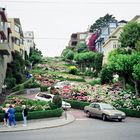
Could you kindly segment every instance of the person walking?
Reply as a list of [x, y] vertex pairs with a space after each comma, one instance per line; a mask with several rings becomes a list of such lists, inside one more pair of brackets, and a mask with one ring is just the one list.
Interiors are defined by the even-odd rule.
[[10, 105], [8, 110], [9, 116], [9, 127], [13, 126], [12, 125], [12, 122], [14, 126], [16, 126], [15, 115], [15, 110], [13, 106], [11, 105]]
[[9, 106], [11, 105], [7, 104], [6, 105], [4, 108], [1, 109], [4, 111], [4, 115], [3, 122], [4, 120], [3, 126], [8, 126], [8, 122], [9, 114], [8, 115]]
[[26, 106], [27, 105], [22, 105], [22, 114], [24, 123], [23, 126], [27, 126], [27, 122], [28, 110]]

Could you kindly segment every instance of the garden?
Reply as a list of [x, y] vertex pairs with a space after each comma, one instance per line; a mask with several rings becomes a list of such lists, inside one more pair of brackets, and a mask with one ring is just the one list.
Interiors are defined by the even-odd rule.
[[[9, 96], [3, 104], [2, 107], [5, 107], [7, 103], [8, 104], [12, 104], [15, 108], [16, 112], [16, 120], [18, 121], [22, 120], [22, 105], [26, 105], [28, 109], [29, 112], [28, 119], [37, 119], [41, 118], [56, 117], [60, 117], [62, 114], [63, 110], [60, 108], [59, 108], [52, 102], [41, 101], [28, 99], [24, 97], [20, 96], [19, 96], [13, 95], [15, 96]], [[1, 122], [4, 115], [4, 113], [1, 108], [0, 112], [0, 116], [1, 120], [0, 120]]]

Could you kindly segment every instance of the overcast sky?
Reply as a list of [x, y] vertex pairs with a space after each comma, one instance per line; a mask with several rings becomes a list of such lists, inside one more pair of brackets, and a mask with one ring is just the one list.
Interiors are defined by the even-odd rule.
[[7, 11], [8, 17], [15, 18], [20, 18], [23, 30], [24, 31], [33, 31], [35, 36], [35, 42], [37, 46], [36, 47], [41, 50], [44, 56], [59, 56], [64, 48], [66, 47], [69, 41], [71, 34], [77, 32], [83, 32], [87, 30], [88, 26], [94, 23], [99, 17], [103, 17], [106, 13], [113, 14], [118, 21], [123, 19], [128, 21], [132, 19], [136, 15], [140, 15], [140, 0], [0, 0], [0, 7], [5, 7]]

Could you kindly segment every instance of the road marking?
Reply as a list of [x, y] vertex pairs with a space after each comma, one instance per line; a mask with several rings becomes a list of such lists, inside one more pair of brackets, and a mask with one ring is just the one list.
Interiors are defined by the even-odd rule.
[[87, 118], [78, 118], [75, 120], [90, 120]]

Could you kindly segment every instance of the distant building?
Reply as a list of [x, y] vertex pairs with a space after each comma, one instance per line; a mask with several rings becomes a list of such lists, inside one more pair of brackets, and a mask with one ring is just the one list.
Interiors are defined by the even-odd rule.
[[24, 34], [24, 41], [25, 51], [25, 55], [26, 53], [29, 57], [30, 51], [30, 49], [34, 47], [35, 47], [34, 39], [34, 35], [33, 31], [25, 31]]
[[67, 45], [71, 48], [75, 48], [78, 43], [85, 43], [85, 42], [88, 32], [79, 32], [77, 33], [73, 33], [71, 36], [71, 40], [70, 38], [69, 45]]
[[20, 21], [20, 19], [18, 18], [8, 18], [8, 21], [10, 25], [12, 32], [12, 38], [13, 42], [14, 50], [19, 52], [24, 60], [25, 56], [25, 52], [24, 39], [22, 28]]
[[140, 15], [136, 15], [131, 21], [140, 23]]
[[[123, 30], [123, 28], [127, 23], [128, 22], [124, 20], [120, 20], [122, 21], [118, 22], [118, 26], [119, 25], [115, 30], [109, 37], [106, 41], [103, 46], [104, 50], [104, 54], [103, 63], [107, 63], [108, 56], [111, 51], [115, 48], [119, 47], [120, 43], [119, 45], [119, 39], [120, 35]], [[140, 15], [136, 15], [131, 21], [140, 23]]]
[[2, 91], [2, 87], [6, 87], [4, 85], [4, 80], [6, 76], [7, 64], [8, 62], [9, 64], [12, 60], [12, 51], [14, 51], [13, 49], [12, 42], [11, 33], [12, 33], [9, 25], [8, 22], [7, 16], [5, 8], [0, 8], [0, 94]]
[[120, 35], [124, 26], [124, 24], [125, 26], [127, 22], [121, 21], [117, 23], [119, 24], [117, 25], [119, 25], [112, 33], [109, 37], [105, 42], [103, 45], [103, 54], [104, 52], [103, 64], [107, 63], [108, 56], [110, 52], [114, 49], [119, 47], [119, 45], [120, 45], [118, 40], [119, 40]]
[[103, 52], [103, 45], [108, 38], [111, 33], [117, 28], [118, 24], [116, 20], [111, 22], [110, 22], [105, 26], [101, 28], [99, 34], [98, 39], [97, 37], [95, 44], [96, 42], [96, 50], [99, 52]]

